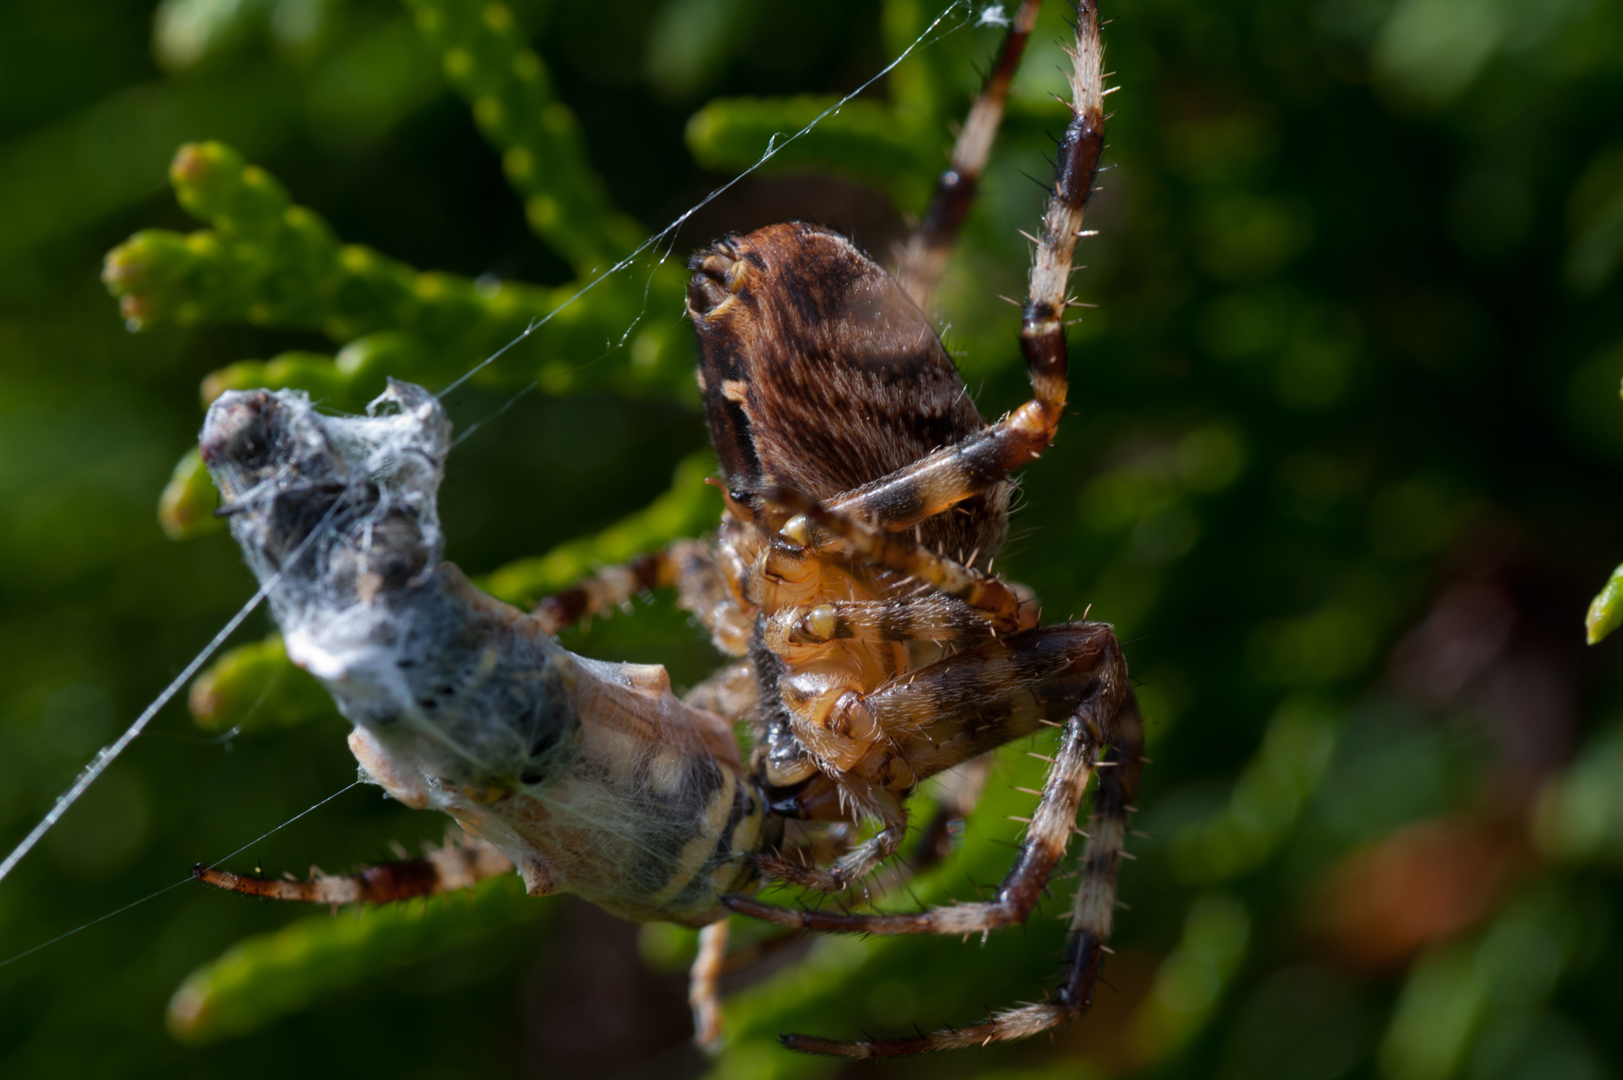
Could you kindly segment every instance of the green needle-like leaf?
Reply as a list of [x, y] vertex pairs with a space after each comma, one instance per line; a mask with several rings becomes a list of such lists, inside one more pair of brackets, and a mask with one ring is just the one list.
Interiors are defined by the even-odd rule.
[[198, 726], [213, 732], [254, 735], [297, 726], [316, 718], [337, 716], [331, 698], [315, 679], [288, 661], [281, 635], [272, 635], [260, 642], [241, 646], [226, 653], [192, 683], [188, 704]]
[[[242, 320], [268, 327], [319, 330], [337, 342], [390, 330], [396, 336], [353, 343], [333, 367], [314, 354], [292, 354], [265, 365], [228, 369], [209, 379], [206, 394], [253, 385], [296, 385], [353, 406], [382, 390], [385, 373], [434, 384], [450, 382], [523, 334], [526, 340], [479, 373], [485, 384], [515, 386], [537, 380], [552, 393], [612, 385], [619, 391], [691, 397], [691, 341], [673, 321], [637, 326], [646, 311], [671, 310], [672, 269], [607, 281], [583, 295], [578, 285], [544, 288], [504, 282], [488, 286], [457, 275], [421, 272], [362, 245], [342, 245], [316, 213], [292, 204], [278, 182], [222, 143], [183, 146], [171, 172], [180, 203], [214, 228], [185, 236], [164, 230], [145, 230], [108, 254], [103, 276], [133, 329]], [[593, 363], [627, 344], [630, 363]]]
[[526, 201], [527, 216], [536, 233], [569, 261], [583, 278], [614, 263], [635, 248], [646, 234], [640, 225], [613, 207], [604, 184], [588, 163], [584, 139], [573, 113], [559, 101], [544, 63], [526, 44], [508, 6], [476, 0], [407, 0], [423, 36], [442, 53], [446, 79], [472, 106], [475, 119], [488, 140], [502, 153], [505, 173]]
[[1623, 620], [1623, 565], [1620, 565], [1613, 573], [1601, 591], [1591, 603], [1586, 620], [1588, 642], [1593, 645], [1608, 636]]
[[[887, 106], [857, 99], [847, 103], [806, 134], [786, 145], [761, 166], [763, 172], [802, 172], [835, 173], [885, 190], [899, 206], [922, 209], [936, 173], [944, 162], [937, 131], [921, 138]], [[689, 149], [700, 163], [710, 168], [734, 170], [752, 167], [768, 149], [801, 130], [838, 100], [834, 98], [806, 96], [782, 99], [715, 99], [694, 114], [685, 132]]]

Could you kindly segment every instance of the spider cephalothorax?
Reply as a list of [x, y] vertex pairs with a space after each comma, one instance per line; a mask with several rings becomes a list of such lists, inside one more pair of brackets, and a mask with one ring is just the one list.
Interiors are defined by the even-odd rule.
[[[525, 614], [478, 592], [441, 554], [434, 504], [450, 428], [438, 401], [420, 388], [395, 383], [365, 418], [323, 418], [297, 392], [228, 393], [211, 408], [201, 443], [250, 562], [268, 588], [292, 658], [324, 681], [356, 728], [350, 743], [366, 772], [400, 800], [449, 812], [476, 843], [439, 852], [408, 869], [302, 882], [267, 882], [200, 868], [203, 879], [243, 891], [303, 900], [391, 899], [442, 890], [514, 864], [534, 894], [571, 890], [629, 918], [704, 926], [692, 992], [700, 1041], [717, 1036], [715, 989], [730, 911], [821, 932], [968, 934], [1027, 918], [1067, 849], [1086, 783], [1099, 770], [1094, 818], [1077, 890], [1063, 984], [1046, 1002], [1000, 1013], [980, 1025], [887, 1042], [785, 1037], [797, 1049], [854, 1056], [894, 1054], [1026, 1037], [1086, 1010], [1108, 930], [1128, 802], [1137, 782], [1139, 724], [1120, 647], [1106, 624], [1038, 626], [1035, 599], [984, 570], [1005, 536], [1012, 477], [1052, 441], [1067, 394], [1063, 315], [1069, 266], [1098, 163], [1103, 123], [1097, 12], [1079, 5], [1072, 85], [1073, 119], [1061, 143], [1020, 334], [1035, 396], [997, 423], [984, 422], [922, 310], [967, 207], [1037, 3], [1021, 5], [999, 64], [970, 117], [932, 211], [893, 278], [837, 233], [794, 222], [727, 239], [694, 256], [687, 305], [700, 342], [699, 377], [728, 506], [712, 541], [684, 541], [593, 577]], [[1047, 724], [1063, 731], [1017, 861], [992, 899], [904, 915], [833, 914], [768, 905], [753, 895], [762, 878], [833, 892], [855, 885], [897, 852], [908, 828], [908, 799], [918, 783]], [[678, 700], [661, 668], [594, 661], [568, 653], [551, 636], [572, 621], [667, 585], [736, 661]], [[817, 840], [817, 823], [876, 828], [855, 846]], [[753, 732], [747, 756], [731, 736], [736, 720]]]

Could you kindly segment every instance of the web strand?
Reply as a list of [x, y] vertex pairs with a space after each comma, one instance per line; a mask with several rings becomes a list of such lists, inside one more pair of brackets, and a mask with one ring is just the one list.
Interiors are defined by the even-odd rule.
[[[2, 968], [137, 907], [191, 882], [195, 879], [190, 875], [65, 932], [0, 961]], [[208, 865], [214, 866], [226, 862], [361, 784], [362, 780], [357, 780], [314, 804], [229, 854]]]
[[[825, 119], [838, 113], [843, 107], [890, 73], [920, 47], [928, 44], [938, 28], [959, 8], [969, 6], [969, 0], [954, 0], [921, 33], [911, 44], [868, 80], [820, 113], [795, 133], [781, 140], [774, 133], [762, 155], [756, 162], [714, 190], [673, 220], [661, 231], [649, 237], [631, 253], [598, 274], [546, 315], [533, 320], [518, 336], [439, 391], [436, 396], [442, 399], [481, 372], [607, 278], [627, 269], [645, 252], [672, 236], [695, 214], [759, 169], [786, 147], [808, 133]], [[966, 25], [966, 21], [946, 32], [952, 32]]]
[[101, 750], [67, 791], [59, 797], [49, 812], [0, 864], [0, 882], [4, 879], [66, 813], [83, 794], [144, 730], [151, 721], [172, 699], [271, 593], [288, 568], [296, 564], [316, 537], [326, 529], [341, 502], [336, 500], [315, 527], [294, 550], [278, 571], [263, 582], [256, 592], [151, 702], [117, 740]]

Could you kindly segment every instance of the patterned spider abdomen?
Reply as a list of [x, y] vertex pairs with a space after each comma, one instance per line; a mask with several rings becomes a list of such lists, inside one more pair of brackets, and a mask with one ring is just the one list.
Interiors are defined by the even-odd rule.
[[[736, 492], [788, 486], [819, 501], [859, 488], [986, 427], [931, 324], [888, 273], [837, 232], [804, 223], [785, 223], [729, 238], [692, 257], [687, 309], [697, 331], [700, 353], [698, 379], [705, 398], [710, 428], [728, 485]], [[995, 552], [1004, 537], [1010, 485], [1003, 484], [920, 526], [928, 545], [960, 558]]]

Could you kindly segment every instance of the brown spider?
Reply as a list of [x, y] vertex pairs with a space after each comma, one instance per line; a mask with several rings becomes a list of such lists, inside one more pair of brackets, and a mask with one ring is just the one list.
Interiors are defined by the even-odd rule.
[[[1100, 772], [1061, 985], [1045, 1002], [998, 1013], [979, 1025], [902, 1039], [845, 1042], [792, 1034], [783, 1041], [798, 1050], [862, 1058], [1020, 1039], [1079, 1016], [1088, 1007], [1111, 923], [1115, 881], [1139, 766], [1140, 724], [1120, 648], [1108, 625], [1086, 622], [1037, 627], [1035, 600], [975, 566], [1004, 540], [1012, 476], [1052, 441], [1067, 395], [1064, 315], [1069, 268], [1102, 148], [1101, 54], [1093, 0], [1079, 4], [1071, 86], [1073, 118], [1061, 143], [1019, 335], [1035, 397], [993, 425], [984, 423], [923, 311], [967, 211], [1039, 1], [1024, 0], [987, 87], [973, 108], [929, 216], [904, 252], [898, 282], [833, 231], [793, 222], [728, 239], [694, 256], [687, 306], [700, 340], [699, 380], [724, 474], [727, 508], [713, 542], [686, 541], [601, 573], [524, 614], [481, 593], [451, 564], [442, 564], [435, 498], [451, 430], [439, 402], [421, 388], [394, 382], [364, 418], [321, 417], [298, 392], [228, 392], [212, 406], [200, 442], [248, 560], [268, 589], [291, 658], [323, 680], [355, 727], [349, 743], [366, 773], [400, 801], [447, 810], [474, 841], [348, 876], [274, 882], [198, 867], [200, 879], [239, 892], [324, 903], [383, 902], [448, 890], [517, 866], [532, 894], [573, 891], [624, 917], [703, 927], [692, 993], [698, 1040], [713, 1045], [720, 1031], [716, 992], [731, 911], [811, 931], [964, 935], [1024, 921], [1065, 853], [1089, 776]], [[833, 914], [768, 905], [752, 895], [763, 878], [831, 892], [854, 886], [897, 852], [908, 825], [907, 798], [919, 783], [1047, 724], [1063, 731], [1017, 861], [992, 899], [909, 914]], [[670, 586], [735, 662], [678, 700], [662, 668], [581, 659], [555, 643], [559, 629], [651, 588]], [[832, 857], [814, 840], [784, 849], [788, 821], [878, 825], [873, 837]], [[732, 733], [741, 718], [754, 732], [747, 762]]]

